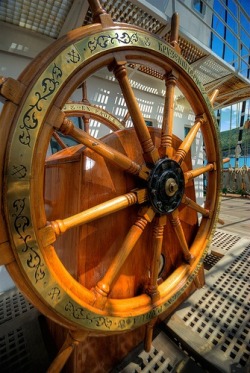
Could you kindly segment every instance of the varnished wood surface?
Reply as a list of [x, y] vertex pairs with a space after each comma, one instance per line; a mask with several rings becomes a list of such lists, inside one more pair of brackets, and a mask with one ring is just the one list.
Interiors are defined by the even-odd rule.
[[[70, 163], [66, 150], [60, 153], [60, 162], [58, 153], [50, 158], [46, 169], [45, 198], [48, 221], [69, 216], [97, 205], [136, 188], [137, 184], [133, 176], [129, 176], [90, 150], [86, 149], [78, 154], [79, 160], [74, 157]], [[57, 253], [69, 272], [82, 284], [91, 290], [105, 274], [131, 226], [137, 220], [138, 206], [131, 206], [126, 209], [74, 229], [59, 237], [56, 243]], [[149, 225], [135, 246], [124, 266], [117, 281], [112, 290], [110, 296], [116, 298], [131, 297], [139, 291], [147, 286], [148, 271], [151, 267], [153, 251], [151, 247], [153, 243], [152, 237], [153, 231], [153, 226]], [[119, 131], [106, 137], [105, 141], [132, 159], [136, 159], [139, 163], [143, 162], [141, 148], [134, 131], [132, 130]], [[166, 260], [166, 266], [164, 270], [163, 278], [169, 274], [182, 260], [182, 250], [174, 230], [168, 218], [164, 231], [163, 252]], [[184, 230], [187, 242], [191, 242], [196, 231], [197, 218], [195, 211], [182, 205], [180, 209], [179, 217]], [[160, 146], [160, 130], [150, 129], [151, 134], [158, 147]], [[195, 199], [192, 180], [187, 187], [186, 192], [191, 198]], [[188, 162], [186, 158], [185, 169], [191, 169], [190, 157]], [[173, 142], [176, 148], [179, 140], [174, 138]], [[63, 156], [65, 152], [65, 163], [63, 163]], [[59, 163], [53, 163], [57, 158]], [[63, 189], [59, 185], [66, 185]]]

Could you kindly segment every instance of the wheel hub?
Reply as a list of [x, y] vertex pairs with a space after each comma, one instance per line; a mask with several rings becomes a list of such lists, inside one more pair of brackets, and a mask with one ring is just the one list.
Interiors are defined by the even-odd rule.
[[153, 207], [156, 212], [162, 214], [170, 213], [176, 209], [179, 205], [182, 199], [184, 192], [184, 185], [185, 187], [184, 176], [182, 170], [179, 164], [173, 160], [168, 158], [164, 158], [157, 162], [153, 170], [152, 170], [148, 184], [149, 197]]

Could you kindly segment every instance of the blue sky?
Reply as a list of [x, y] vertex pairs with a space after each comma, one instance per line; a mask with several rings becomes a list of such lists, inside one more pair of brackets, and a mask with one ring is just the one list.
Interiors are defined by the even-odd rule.
[[[237, 128], [240, 126], [240, 119], [242, 103], [238, 103], [226, 108], [225, 108], [221, 110], [221, 131], [225, 131], [230, 129]], [[250, 115], [250, 100], [247, 100], [244, 121], [246, 121]]]

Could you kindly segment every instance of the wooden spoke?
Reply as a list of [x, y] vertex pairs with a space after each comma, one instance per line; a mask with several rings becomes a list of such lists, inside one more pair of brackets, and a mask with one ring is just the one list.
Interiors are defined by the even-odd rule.
[[88, 333], [81, 331], [83, 330], [76, 329], [78, 330], [69, 330], [67, 334], [63, 344], [56, 356], [49, 367], [47, 371], [47, 373], [57, 373], [61, 372], [63, 368], [70, 356], [74, 349], [78, 347], [79, 344], [84, 342], [88, 337]]
[[62, 148], [63, 149], [67, 148], [67, 146], [60, 137], [55, 130], [52, 135], [57, 142]]
[[187, 171], [184, 173], [185, 183], [189, 182], [188, 181], [193, 179], [207, 172], [211, 171], [215, 169], [215, 164], [211, 163], [210, 163], [205, 166], [201, 167], [200, 167], [196, 169]]
[[180, 164], [182, 163], [186, 156], [186, 155], [190, 149], [193, 142], [196, 136], [198, 131], [200, 128], [203, 121], [203, 119], [199, 118], [197, 118], [197, 119], [180, 146], [177, 151], [174, 158], [176, 162], [177, 162]]
[[230, 158], [228, 157], [226, 158], [224, 158], [223, 161], [224, 164], [230, 162]]
[[88, 117], [86, 116], [84, 116], [82, 117], [84, 126], [84, 131], [87, 133], [89, 133], [89, 125], [90, 121]]
[[6, 242], [0, 242], [0, 265], [6, 265], [14, 261], [14, 256], [12, 251], [11, 248], [9, 241], [4, 241]]
[[94, 305], [99, 308], [103, 308], [106, 302], [108, 294], [110, 293], [112, 284], [118, 275], [124, 263], [128, 257], [144, 230], [148, 222], [151, 222], [154, 217], [155, 213], [150, 206], [145, 212], [144, 208], [139, 214], [139, 217], [135, 223], [130, 229], [122, 245], [116, 255], [113, 259], [106, 273], [102, 279], [98, 282], [94, 290], [96, 296], [96, 300]]
[[147, 200], [147, 193], [146, 189], [142, 189], [137, 191], [126, 194], [122, 196], [117, 197], [93, 207], [86, 210], [73, 216], [67, 218], [63, 220], [57, 220], [50, 222], [50, 224], [56, 234], [59, 235], [65, 232], [69, 229], [80, 225], [88, 223], [92, 221], [103, 217], [107, 215], [121, 210], [129, 206], [137, 203], [141, 204]]
[[[84, 82], [83, 83], [81, 87], [82, 89], [82, 102], [88, 104], [89, 104], [89, 102], [87, 96], [87, 88], [86, 81]], [[89, 129], [90, 117], [89, 115], [83, 115], [82, 118], [84, 127], [84, 131], [87, 133], [89, 133]]]
[[151, 349], [153, 337], [153, 333], [155, 324], [156, 324], [157, 318], [154, 318], [148, 323], [146, 328], [144, 342], [144, 350], [147, 352], [149, 352]]
[[182, 249], [183, 255], [185, 259], [187, 262], [191, 262], [192, 258], [192, 256], [190, 252], [189, 251], [188, 245], [186, 240], [182, 226], [179, 218], [179, 214], [178, 210], [176, 210], [171, 213], [171, 218], [170, 220], [172, 225], [174, 229], [180, 244]]
[[225, 223], [224, 220], [223, 220], [219, 218], [218, 219], [218, 223], [222, 225], [226, 224]]
[[60, 126], [60, 131], [65, 134], [71, 136], [78, 141], [91, 149], [102, 156], [128, 172], [138, 176], [146, 181], [148, 178], [149, 170], [145, 167], [142, 168], [140, 165], [131, 160], [126, 156], [118, 151], [91, 136], [87, 133], [80, 129], [76, 128], [71, 120], [65, 118], [61, 127]]
[[4, 97], [5, 99], [10, 101], [16, 104], [18, 104], [25, 93], [27, 87], [23, 84], [17, 80], [13, 79], [14, 78], [8, 77], [0, 76], [0, 96]]
[[150, 280], [149, 285], [147, 289], [147, 292], [150, 296], [152, 300], [152, 303], [156, 302], [159, 298], [160, 294], [158, 290], [157, 282], [159, 273], [160, 259], [162, 247], [163, 239], [164, 227], [166, 224], [166, 215], [163, 215], [157, 219], [154, 227], [153, 236], [153, 243], [152, 247], [153, 251], [153, 259], [151, 263], [150, 274]]
[[163, 118], [162, 127], [161, 142], [161, 146], [160, 151], [162, 155], [163, 156], [167, 155], [168, 157], [172, 157], [173, 150], [172, 145], [173, 120], [174, 116], [174, 94], [177, 78], [172, 71], [172, 73], [167, 76], [165, 80], [166, 88], [165, 100]]
[[91, 9], [93, 16], [93, 21], [95, 22], [99, 22], [101, 21], [101, 17], [100, 16], [105, 14], [106, 16], [107, 14], [103, 8], [102, 7], [99, 0], [89, 0], [89, 5]]
[[204, 208], [196, 203], [196, 202], [191, 199], [185, 195], [184, 195], [182, 199], [182, 203], [183, 203], [191, 208], [196, 211], [200, 213], [205, 217], [210, 217], [210, 215], [211, 215], [209, 210]]
[[170, 39], [170, 43], [175, 49], [179, 54], [181, 51], [178, 43], [179, 29], [179, 17], [178, 13], [174, 13], [171, 19], [171, 28]]
[[[212, 215], [212, 213], [210, 210], [206, 209], [199, 205], [191, 199], [184, 195], [182, 199], [182, 203], [183, 203], [186, 205], [199, 213], [201, 213], [204, 217], [208, 217], [209, 219]], [[218, 223], [222, 225], [224, 225], [224, 221], [222, 219], [218, 218]]]
[[121, 122], [124, 126], [125, 127], [126, 127], [126, 123], [130, 117], [130, 115], [129, 110], [124, 117]]
[[212, 92], [212, 95], [210, 97], [210, 101], [211, 105], [215, 105], [214, 104], [219, 93], [219, 91], [220, 90], [216, 89]]
[[159, 159], [159, 155], [157, 150], [154, 145], [144, 119], [133, 91], [128, 78], [127, 71], [125, 67], [124, 62], [120, 63], [117, 63], [112, 67], [116, 78], [118, 81], [122, 91], [125, 100], [138, 137], [142, 147], [144, 154], [145, 161], [149, 162], [154, 163]]
[[75, 347], [78, 343], [78, 341], [73, 339], [70, 334], [71, 333], [68, 333], [65, 340], [63, 345], [55, 358], [49, 367], [47, 371], [47, 373], [56, 373], [61, 372], [61, 371], [69, 358]]

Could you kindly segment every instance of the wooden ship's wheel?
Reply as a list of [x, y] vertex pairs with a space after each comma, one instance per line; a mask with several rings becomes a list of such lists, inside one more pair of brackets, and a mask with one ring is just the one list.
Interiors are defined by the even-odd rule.
[[[51, 371], [59, 370], [67, 359], [75, 344], [84, 339], [85, 335], [117, 335], [146, 327], [145, 348], [149, 350], [153, 326], [157, 319], [163, 319], [196, 288], [203, 283], [203, 260], [218, 216], [221, 164], [217, 131], [211, 103], [193, 70], [181, 56], [177, 42], [177, 16], [173, 15], [170, 45], [138, 27], [114, 23], [100, 7], [98, 1], [90, 1], [96, 24], [72, 31], [57, 41], [30, 64], [17, 80], [2, 78], [1, 94], [6, 100], [2, 113], [0, 127], [2, 145], [0, 157], [2, 198], [1, 203], [1, 223], [0, 262], [5, 265], [17, 285], [37, 308], [50, 319], [69, 330], [68, 338]], [[74, 91], [94, 73], [105, 68], [112, 71], [121, 89], [133, 126], [119, 129], [98, 140], [85, 130], [77, 128], [63, 109]], [[129, 80], [126, 67], [130, 62], [159, 73], [166, 82], [166, 91], [163, 118], [160, 128], [147, 127]], [[179, 88], [188, 101], [195, 116], [194, 123], [183, 141], [173, 133], [175, 87]], [[49, 143], [55, 131], [72, 137], [79, 143], [47, 157]], [[193, 170], [190, 150], [198, 132], [202, 133], [207, 163]], [[204, 205], [196, 203], [194, 179], [207, 173], [207, 184]]]

